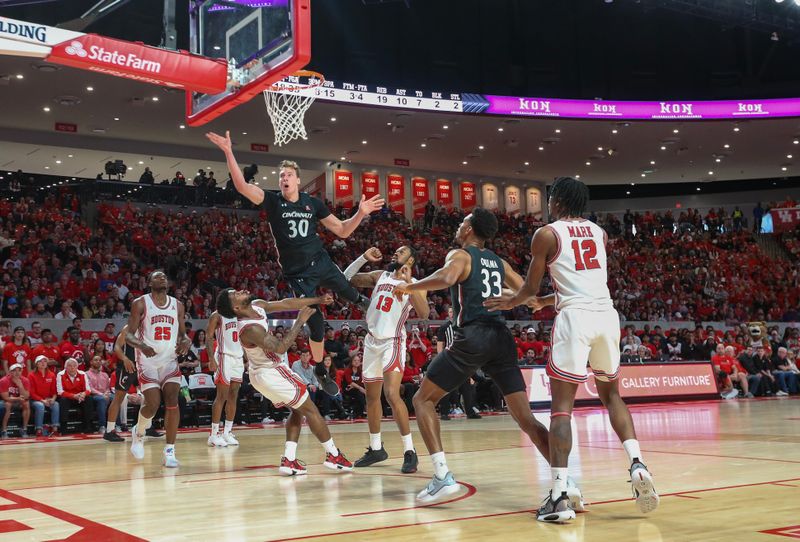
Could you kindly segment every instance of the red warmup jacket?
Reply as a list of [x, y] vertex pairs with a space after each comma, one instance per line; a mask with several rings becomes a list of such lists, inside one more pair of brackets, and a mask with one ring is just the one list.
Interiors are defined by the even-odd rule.
[[86, 392], [87, 396], [91, 393], [85, 373], [82, 371], [78, 370], [74, 379], [70, 378], [65, 368], [57, 374], [56, 381], [58, 396], [70, 399], [74, 398], [75, 395], [82, 392]]
[[27, 377], [31, 385], [31, 389], [29, 391], [31, 399], [35, 401], [42, 401], [57, 394], [56, 375], [53, 371], [47, 370], [44, 375], [37, 371], [30, 373]]

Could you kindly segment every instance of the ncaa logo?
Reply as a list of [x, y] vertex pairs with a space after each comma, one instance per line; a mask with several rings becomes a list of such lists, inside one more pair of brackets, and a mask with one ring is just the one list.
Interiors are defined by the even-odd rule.
[[83, 58], [88, 56], [88, 54], [84, 48], [82, 43], [77, 41], [72, 41], [69, 46], [65, 47], [65, 51], [68, 55], [77, 56]]

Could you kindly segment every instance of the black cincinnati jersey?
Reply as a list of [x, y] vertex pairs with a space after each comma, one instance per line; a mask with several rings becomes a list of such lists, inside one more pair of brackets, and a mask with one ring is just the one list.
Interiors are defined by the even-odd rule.
[[478, 321], [489, 322], [504, 322], [501, 312], [488, 310], [482, 304], [488, 298], [500, 296], [505, 278], [505, 270], [502, 260], [490, 250], [471, 246], [464, 249], [471, 256], [471, 270], [469, 276], [462, 282], [458, 283], [450, 288], [451, 297], [454, 311], [454, 322], [457, 327], [462, 327], [472, 322]]
[[[132, 372], [126, 371], [124, 364], [122, 360], [118, 360], [116, 367], [116, 382], [115, 389], [119, 391], [126, 392], [130, 389], [131, 386], [138, 386], [138, 375], [136, 371]], [[135, 359], [135, 349], [131, 346], [126, 344], [124, 348], [125, 355], [133, 362]]]
[[297, 275], [305, 271], [316, 258], [324, 249], [322, 241], [317, 234], [318, 222], [332, 213], [321, 200], [301, 191], [297, 202], [291, 202], [287, 200], [279, 193], [271, 191], [265, 191], [262, 207], [267, 212], [267, 217], [279, 254], [279, 262], [285, 276]]

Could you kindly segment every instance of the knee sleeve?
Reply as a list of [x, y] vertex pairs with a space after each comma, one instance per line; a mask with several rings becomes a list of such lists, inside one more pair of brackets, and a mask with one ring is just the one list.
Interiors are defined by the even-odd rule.
[[307, 323], [310, 332], [309, 335], [311, 341], [318, 342], [322, 342], [324, 339], [324, 319], [319, 309], [308, 319]]

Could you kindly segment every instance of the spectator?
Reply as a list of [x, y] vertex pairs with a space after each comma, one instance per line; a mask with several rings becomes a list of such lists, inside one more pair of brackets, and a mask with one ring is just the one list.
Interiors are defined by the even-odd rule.
[[326, 331], [324, 346], [325, 351], [330, 355], [333, 362], [337, 369], [343, 369], [346, 367], [348, 360], [348, 356], [343, 344], [335, 338], [335, 334], [334, 329], [329, 327]]
[[185, 367], [193, 372], [204, 372], [211, 373], [208, 367], [209, 363], [208, 353], [206, 349], [206, 331], [200, 328], [194, 335], [189, 352], [193, 356], [188, 356], [183, 362]]
[[638, 355], [642, 363], [654, 361], [653, 360], [652, 350], [643, 344], [638, 347]]
[[42, 331], [43, 331], [41, 322], [35, 320], [31, 325], [31, 330], [27, 333], [29, 341], [31, 348], [34, 348], [38, 345], [42, 343]]
[[765, 211], [760, 202], [758, 202], [756, 206], [753, 210], [753, 216], [754, 220], [753, 227], [753, 233], [761, 233], [762, 221]]
[[141, 175], [139, 179], [139, 183], [142, 184], [154, 185], [155, 183], [154, 177], [149, 167], [145, 167], [144, 171]]
[[752, 396], [759, 396], [763, 394], [761, 383], [762, 379], [761, 369], [757, 366], [753, 356], [754, 352], [753, 347], [749, 346], [738, 356], [737, 360], [747, 373], [747, 378], [749, 391]]
[[345, 385], [344, 394], [351, 400], [353, 416], [355, 418], [364, 418], [366, 403], [366, 391], [363, 384], [362, 363], [362, 359], [361, 354], [356, 354], [352, 359], [350, 365], [343, 371], [343, 384]]
[[21, 325], [14, 328], [13, 339], [5, 344], [3, 352], [2, 366], [4, 373], [8, 373], [9, 367], [15, 364], [20, 364], [23, 368], [23, 374], [26, 375], [32, 371], [32, 349], [30, 346], [30, 342], [26, 335], [25, 329]]
[[79, 364], [77, 360], [73, 358], [68, 358], [65, 362], [64, 369], [59, 372], [56, 377], [56, 382], [60, 412], [65, 415], [69, 412], [71, 408], [76, 408], [82, 412], [83, 426], [84, 432], [88, 432], [91, 428], [91, 421], [92, 415], [90, 398], [91, 392], [88, 381], [84, 372], [78, 369]]
[[96, 356], [101, 360], [101, 370], [102, 370], [108, 373], [113, 372], [114, 368], [114, 360], [112, 355], [107, 349], [105, 341], [98, 337], [92, 341], [92, 345], [87, 347], [85, 357], [84, 359], [91, 359]]
[[64, 301], [61, 305], [61, 310], [53, 317], [56, 319], [70, 320], [74, 320], [77, 316], [72, 312], [71, 305], [71, 301]]
[[642, 340], [635, 334], [635, 327], [631, 325], [627, 325], [625, 328], [625, 333], [621, 341], [620, 347], [624, 348], [625, 345], [632, 345], [637, 347], [642, 344]]
[[311, 353], [309, 349], [305, 348], [301, 350], [300, 359], [292, 364], [291, 369], [306, 385], [311, 400], [316, 403], [318, 396], [317, 392], [320, 385], [314, 372], [314, 368], [311, 364]]
[[5, 304], [2, 311], [2, 318], [20, 318], [20, 310], [17, 299], [14, 297], [10, 297], [6, 299]]
[[413, 359], [408, 355], [401, 383], [401, 394], [410, 414], [414, 412], [413, 405], [413, 396], [419, 388], [422, 378], [420, 369], [414, 363]]
[[[638, 348], [632, 344], [628, 344], [623, 347], [620, 359], [620, 364], [639, 364], [643, 363], [643, 359], [638, 352], [639, 348]], [[645, 346], [644, 351], [649, 352], [649, 350]]]
[[95, 355], [90, 358], [90, 369], [86, 372], [86, 376], [90, 391], [90, 397], [93, 405], [93, 409], [97, 415], [98, 425], [101, 434], [105, 432], [107, 420], [107, 411], [111, 398], [110, 376], [102, 370], [103, 360], [100, 355]]
[[[331, 415], [334, 410], [336, 411], [336, 417], [341, 420], [346, 418], [347, 416], [343, 406], [343, 398], [341, 392], [335, 396], [331, 396], [326, 393], [321, 393], [322, 412], [325, 416], [327, 420], [331, 420]], [[333, 363], [331, 355], [326, 353], [323, 357], [322, 363], [332, 380], [338, 384], [341, 391], [342, 377], [342, 371], [337, 371], [336, 367]]]
[[60, 369], [61, 359], [60, 350], [55, 336], [49, 328], [44, 328], [41, 335], [42, 343], [34, 347], [32, 351], [32, 357], [35, 359], [40, 356], [44, 356], [48, 359], [49, 367]]
[[663, 351], [663, 359], [671, 361], [682, 361], [684, 358], [682, 352], [683, 345], [679, 342], [676, 334], [671, 334], [664, 347]]
[[753, 359], [754, 365], [758, 368], [759, 372], [762, 377], [762, 387], [766, 395], [775, 394], [778, 390], [776, 379], [773, 373], [773, 366], [764, 346], [757, 346]]
[[0, 429], [0, 438], [4, 439], [8, 437], [7, 430], [9, 420], [13, 410], [20, 409], [22, 413], [22, 425], [19, 430], [21, 438], [28, 438], [26, 429], [29, 422], [30, 414], [29, 396], [30, 384], [27, 378], [22, 376], [23, 368], [21, 364], [17, 363], [10, 366], [8, 374], [0, 379], [0, 397], [4, 402], [6, 406], [2, 421], [2, 426]]
[[791, 369], [790, 361], [787, 359], [788, 351], [786, 347], [780, 346], [773, 355], [772, 364], [775, 369], [773, 373], [777, 380], [779, 390], [776, 395], [781, 396], [798, 393], [798, 376]]
[[[58, 436], [60, 429], [60, 414], [56, 383], [56, 374], [49, 368], [51, 360], [42, 354], [35, 358], [36, 368], [28, 377], [31, 386], [30, 391], [31, 406], [34, 412], [34, 424], [36, 436]], [[50, 427], [45, 430], [43, 423], [46, 409], [50, 409]]]
[[532, 366], [536, 365], [536, 358], [537, 360], [536, 352], [533, 348], [529, 348], [525, 353], [525, 356], [519, 360], [519, 365], [524, 366]]
[[80, 331], [76, 326], [71, 326], [66, 329], [67, 339], [61, 343], [59, 347], [61, 359], [66, 360], [71, 358], [77, 361], [79, 370], [83, 371], [85, 367], [84, 349], [80, 339]]
[[428, 360], [432, 357], [432, 343], [424, 336], [420, 332], [420, 328], [416, 325], [412, 325], [411, 330], [411, 339], [407, 342], [407, 347], [410, 357], [413, 358], [414, 362], [417, 367], [422, 367], [427, 364]]

